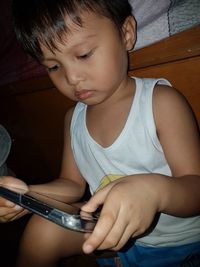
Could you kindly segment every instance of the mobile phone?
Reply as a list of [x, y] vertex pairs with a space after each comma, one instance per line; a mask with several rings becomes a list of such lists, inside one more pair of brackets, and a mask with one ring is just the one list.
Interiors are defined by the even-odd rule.
[[19, 191], [19, 189], [4, 186], [0, 186], [0, 196], [15, 203], [31, 212], [43, 217], [67, 229], [82, 232], [92, 232], [95, 226], [99, 216], [99, 212], [90, 213], [81, 211], [81, 209], [75, 205], [67, 204], [56, 200], [51, 198], [44, 195], [33, 192], [28, 192], [24, 193]]

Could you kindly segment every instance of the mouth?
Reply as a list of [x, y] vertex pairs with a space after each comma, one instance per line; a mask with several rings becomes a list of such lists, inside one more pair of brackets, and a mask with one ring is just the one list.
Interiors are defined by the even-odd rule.
[[94, 93], [93, 92], [92, 90], [87, 90], [83, 89], [85, 90], [77, 91], [75, 93], [75, 97], [79, 100], [85, 100], [90, 97], [92, 97], [90, 96]]

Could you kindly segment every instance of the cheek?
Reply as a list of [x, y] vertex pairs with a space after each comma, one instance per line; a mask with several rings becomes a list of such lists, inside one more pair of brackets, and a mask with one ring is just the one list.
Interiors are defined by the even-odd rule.
[[116, 78], [121, 80], [127, 73], [128, 61], [126, 51], [120, 54], [115, 51], [112, 51], [112, 52], [103, 56], [103, 54], [98, 60], [96, 66], [93, 70], [100, 81], [101, 83], [104, 82], [104, 83], [109, 80], [111, 79], [111, 80]]
[[49, 76], [51, 80], [59, 92], [68, 97], [72, 99], [73, 101], [74, 96], [72, 96], [72, 93], [69, 86], [66, 81], [67, 80], [63, 78], [65, 77], [61, 77], [54, 74], [49, 74]]
[[63, 91], [63, 88], [65, 88], [65, 82], [66, 82], [64, 78], [65, 77], [63, 77], [57, 73], [56, 72], [54, 73], [50, 73], [49, 76], [51, 80], [55, 86], [58, 90]]

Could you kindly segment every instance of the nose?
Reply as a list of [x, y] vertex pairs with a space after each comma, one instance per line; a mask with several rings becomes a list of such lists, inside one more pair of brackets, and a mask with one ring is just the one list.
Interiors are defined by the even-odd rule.
[[76, 85], [81, 81], [83, 80], [83, 72], [82, 72], [80, 67], [78, 65], [72, 66], [74, 65], [69, 65], [71, 66], [64, 67], [64, 73], [68, 83], [71, 85]]

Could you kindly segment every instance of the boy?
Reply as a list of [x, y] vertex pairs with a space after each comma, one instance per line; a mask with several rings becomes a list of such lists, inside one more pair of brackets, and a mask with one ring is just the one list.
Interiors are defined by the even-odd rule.
[[[200, 139], [195, 121], [185, 99], [165, 80], [131, 78], [127, 76], [127, 51], [131, 50], [136, 39], [135, 24], [128, 1], [85, 0], [19, 1], [14, 0], [13, 4], [14, 24], [17, 37], [24, 49], [42, 63], [47, 69], [50, 77], [56, 86], [64, 95], [78, 102], [75, 108], [66, 113], [65, 124], [63, 158], [60, 177], [51, 183], [40, 185], [27, 185], [11, 177], [2, 178], [1, 183], [21, 187], [43, 193], [65, 202], [74, 202], [79, 200], [84, 193], [86, 182], [88, 183], [93, 197], [82, 209], [86, 211], [93, 211], [103, 204], [100, 218], [92, 234], [85, 237], [81, 234], [68, 231], [37, 216], [33, 216], [27, 226], [22, 239], [18, 266], [49, 266], [55, 266], [60, 258], [84, 252], [91, 253], [95, 250], [111, 249], [118, 252], [124, 266], [147, 266], [160, 267], [179, 266], [187, 256], [200, 251], [200, 210], [200, 198], [199, 194], [200, 182]], [[1, 199], [1, 220], [4, 221], [19, 217], [25, 212], [12, 204]]]

